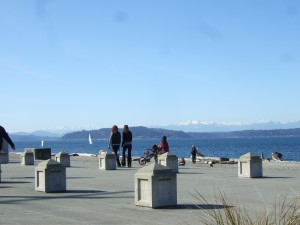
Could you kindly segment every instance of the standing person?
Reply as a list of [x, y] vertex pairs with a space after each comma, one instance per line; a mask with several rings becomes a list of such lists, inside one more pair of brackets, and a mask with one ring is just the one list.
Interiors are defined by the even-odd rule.
[[167, 137], [165, 136], [163, 136], [161, 141], [160, 144], [160, 153], [163, 154], [167, 152], [169, 152], [169, 146], [167, 141]]
[[131, 165], [132, 157], [131, 159], [132, 142], [132, 134], [130, 130], [129, 129], [128, 125], [124, 125], [123, 131], [122, 134], [122, 145], [123, 149], [122, 154], [122, 166], [126, 166], [126, 154], [125, 154], [127, 149], [128, 149], [127, 164], [130, 169]]
[[13, 142], [6, 131], [1, 125], [0, 128], [0, 153], [2, 150], [3, 139], [7, 141], [13, 150], [15, 150], [15, 146]]
[[195, 163], [196, 163], [196, 161], [197, 149], [193, 144], [192, 147], [191, 152], [192, 158], [192, 162]]
[[152, 153], [154, 157], [156, 163], [158, 163], [158, 157], [160, 149], [159, 148], [157, 145], [153, 145], [152, 148]]
[[121, 165], [119, 158], [119, 156], [118, 152], [120, 147], [121, 139], [121, 135], [119, 131], [118, 132], [118, 127], [115, 125], [114, 125], [111, 130], [110, 138], [108, 147], [111, 148], [116, 156], [116, 161], [119, 168]]

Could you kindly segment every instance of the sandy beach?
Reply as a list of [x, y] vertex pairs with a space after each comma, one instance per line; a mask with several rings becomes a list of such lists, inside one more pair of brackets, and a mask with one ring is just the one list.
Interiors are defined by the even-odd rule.
[[[284, 170], [299, 170], [300, 168], [300, 162], [292, 161], [285, 161], [263, 160], [263, 168], [273, 169]], [[210, 156], [203, 158], [199, 159], [198, 157], [197, 160], [196, 164], [193, 164], [191, 158], [185, 158], [186, 163], [185, 167], [211, 167], [204, 161], [210, 161], [212, 160], [219, 161], [219, 157], [208, 157]], [[96, 156], [70, 156], [70, 160], [76, 162], [98, 162], [98, 157]], [[230, 158], [229, 161], [235, 163], [216, 163], [212, 166], [218, 168], [229, 167], [237, 167], [237, 165], [238, 159], [234, 158]], [[16, 162], [20, 162], [21, 154], [20, 152], [13, 152], [11, 153], [10, 154], [10, 160]], [[134, 162], [136, 168], [143, 167], [138, 164], [138, 161], [133, 161], [133, 164]]]
[[[1, 165], [2, 170], [0, 188], [0, 224], [94, 224], [159, 224], [164, 225], [169, 223], [174, 224], [203, 224], [206, 213], [214, 209], [224, 210], [222, 204], [215, 199], [220, 191], [225, 193], [232, 206], [241, 205], [247, 209], [253, 217], [267, 210], [271, 211], [277, 201], [285, 198], [289, 201], [300, 197], [300, 162], [263, 161], [263, 178], [251, 179], [238, 177], [237, 164], [214, 164], [212, 168], [202, 160], [194, 164], [187, 158], [185, 166], [180, 166], [177, 176], [177, 206], [156, 209], [134, 206], [134, 176], [142, 166], [135, 160], [131, 168], [123, 167], [113, 171], [98, 170], [98, 157], [78, 156], [71, 156], [71, 167], [67, 169], [67, 191], [62, 193], [45, 193], [34, 190], [35, 181], [34, 167], [42, 161], [36, 161], [34, 166], [20, 166], [20, 154], [10, 153], [10, 163]], [[197, 198], [197, 191], [209, 202], [205, 203]]]

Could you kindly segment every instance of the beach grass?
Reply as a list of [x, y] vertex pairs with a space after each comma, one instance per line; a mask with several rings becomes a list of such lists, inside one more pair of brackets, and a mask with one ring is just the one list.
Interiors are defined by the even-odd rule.
[[195, 194], [192, 194], [200, 203], [204, 209], [205, 209], [205, 205], [211, 205], [216, 206], [211, 208], [208, 210], [201, 210], [201, 222], [207, 225], [300, 225], [300, 197], [294, 199], [288, 202], [287, 196], [275, 199], [275, 203], [272, 209], [265, 206], [265, 210], [261, 212], [257, 212], [253, 213], [253, 209], [248, 209], [244, 206], [237, 202], [233, 202], [229, 200], [229, 199], [223, 191], [219, 191], [218, 194], [215, 194], [215, 199], [213, 203], [211, 203], [206, 199], [195, 189]]

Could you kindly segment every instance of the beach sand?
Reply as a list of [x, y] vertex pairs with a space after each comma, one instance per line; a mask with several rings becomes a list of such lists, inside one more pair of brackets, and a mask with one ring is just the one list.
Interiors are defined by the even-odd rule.
[[[212, 168], [202, 160], [194, 164], [187, 158], [185, 166], [179, 166], [179, 172], [177, 176], [177, 205], [157, 209], [135, 206], [134, 201], [134, 176], [142, 166], [135, 160], [130, 168], [124, 167], [109, 171], [99, 170], [98, 157], [78, 156], [71, 156], [71, 167], [67, 169], [67, 191], [62, 193], [46, 193], [35, 191], [35, 166], [42, 161], [36, 161], [34, 166], [20, 166], [20, 154], [10, 153], [10, 163], [1, 165], [2, 170], [0, 188], [0, 224], [41, 224], [45, 225], [52, 224], [85, 224], [159, 224], [163, 225], [168, 224], [202, 224], [207, 212], [216, 208], [222, 211], [224, 207], [217, 200], [219, 192], [225, 193], [233, 208], [240, 205], [249, 211], [250, 216], [255, 217], [267, 209], [271, 212], [277, 201], [286, 198], [287, 202], [300, 197], [300, 162], [293, 162], [263, 161], [263, 178], [251, 179], [238, 177], [237, 164], [214, 164]], [[199, 200], [199, 193], [208, 201], [205, 203]]]
[[[263, 160], [263, 168], [279, 170], [300, 170], [300, 162], [292, 161], [285, 161]], [[202, 159], [197, 158], [197, 162], [193, 165], [191, 158], [185, 158], [186, 163], [185, 167], [209, 167], [211, 166], [204, 161], [219, 161], [219, 157], [206, 157], [204, 158], [200, 158]], [[81, 163], [90, 162], [98, 162], [98, 157], [96, 156], [70, 156], [70, 160], [76, 162], [83, 162]], [[234, 163], [217, 163], [213, 164], [213, 167], [219, 168], [230, 167], [237, 167], [237, 165], [238, 159], [234, 158], [230, 158], [229, 161]], [[20, 152], [11, 152], [10, 155], [10, 160], [16, 162], [20, 162], [21, 154]], [[132, 162], [136, 168], [143, 167], [139, 165], [137, 160], [136, 160]]]

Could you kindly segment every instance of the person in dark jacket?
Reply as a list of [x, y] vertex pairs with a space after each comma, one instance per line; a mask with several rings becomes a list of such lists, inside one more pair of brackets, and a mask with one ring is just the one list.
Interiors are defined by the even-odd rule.
[[192, 162], [195, 163], [196, 163], [196, 160], [197, 150], [196, 146], [192, 145], [191, 153], [192, 157]]
[[272, 155], [272, 159], [275, 160], [282, 161], [283, 159], [283, 155], [281, 153], [277, 152], [273, 152]]
[[122, 144], [121, 144], [123, 148], [122, 157], [122, 166], [126, 166], [126, 150], [128, 149], [127, 163], [128, 167], [131, 167], [131, 163], [132, 159], [131, 159], [132, 141], [132, 134], [130, 130], [129, 129], [128, 125], [124, 125], [123, 131], [122, 134]]
[[119, 158], [119, 156], [118, 152], [120, 147], [121, 139], [121, 135], [119, 131], [118, 132], [118, 128], [115, 124], [112, 128], [110, 136], [109, 143], [108, 147], [111, 148], [116, 156], [116, 161], [119, 168], [121, 165]]
[[6, 131], [1, 125], [0, 128], [0, 152], [2, 151], [3, 139], [7, 141], [13, 150], [15, 150], [15, 146], [13, 142]]

